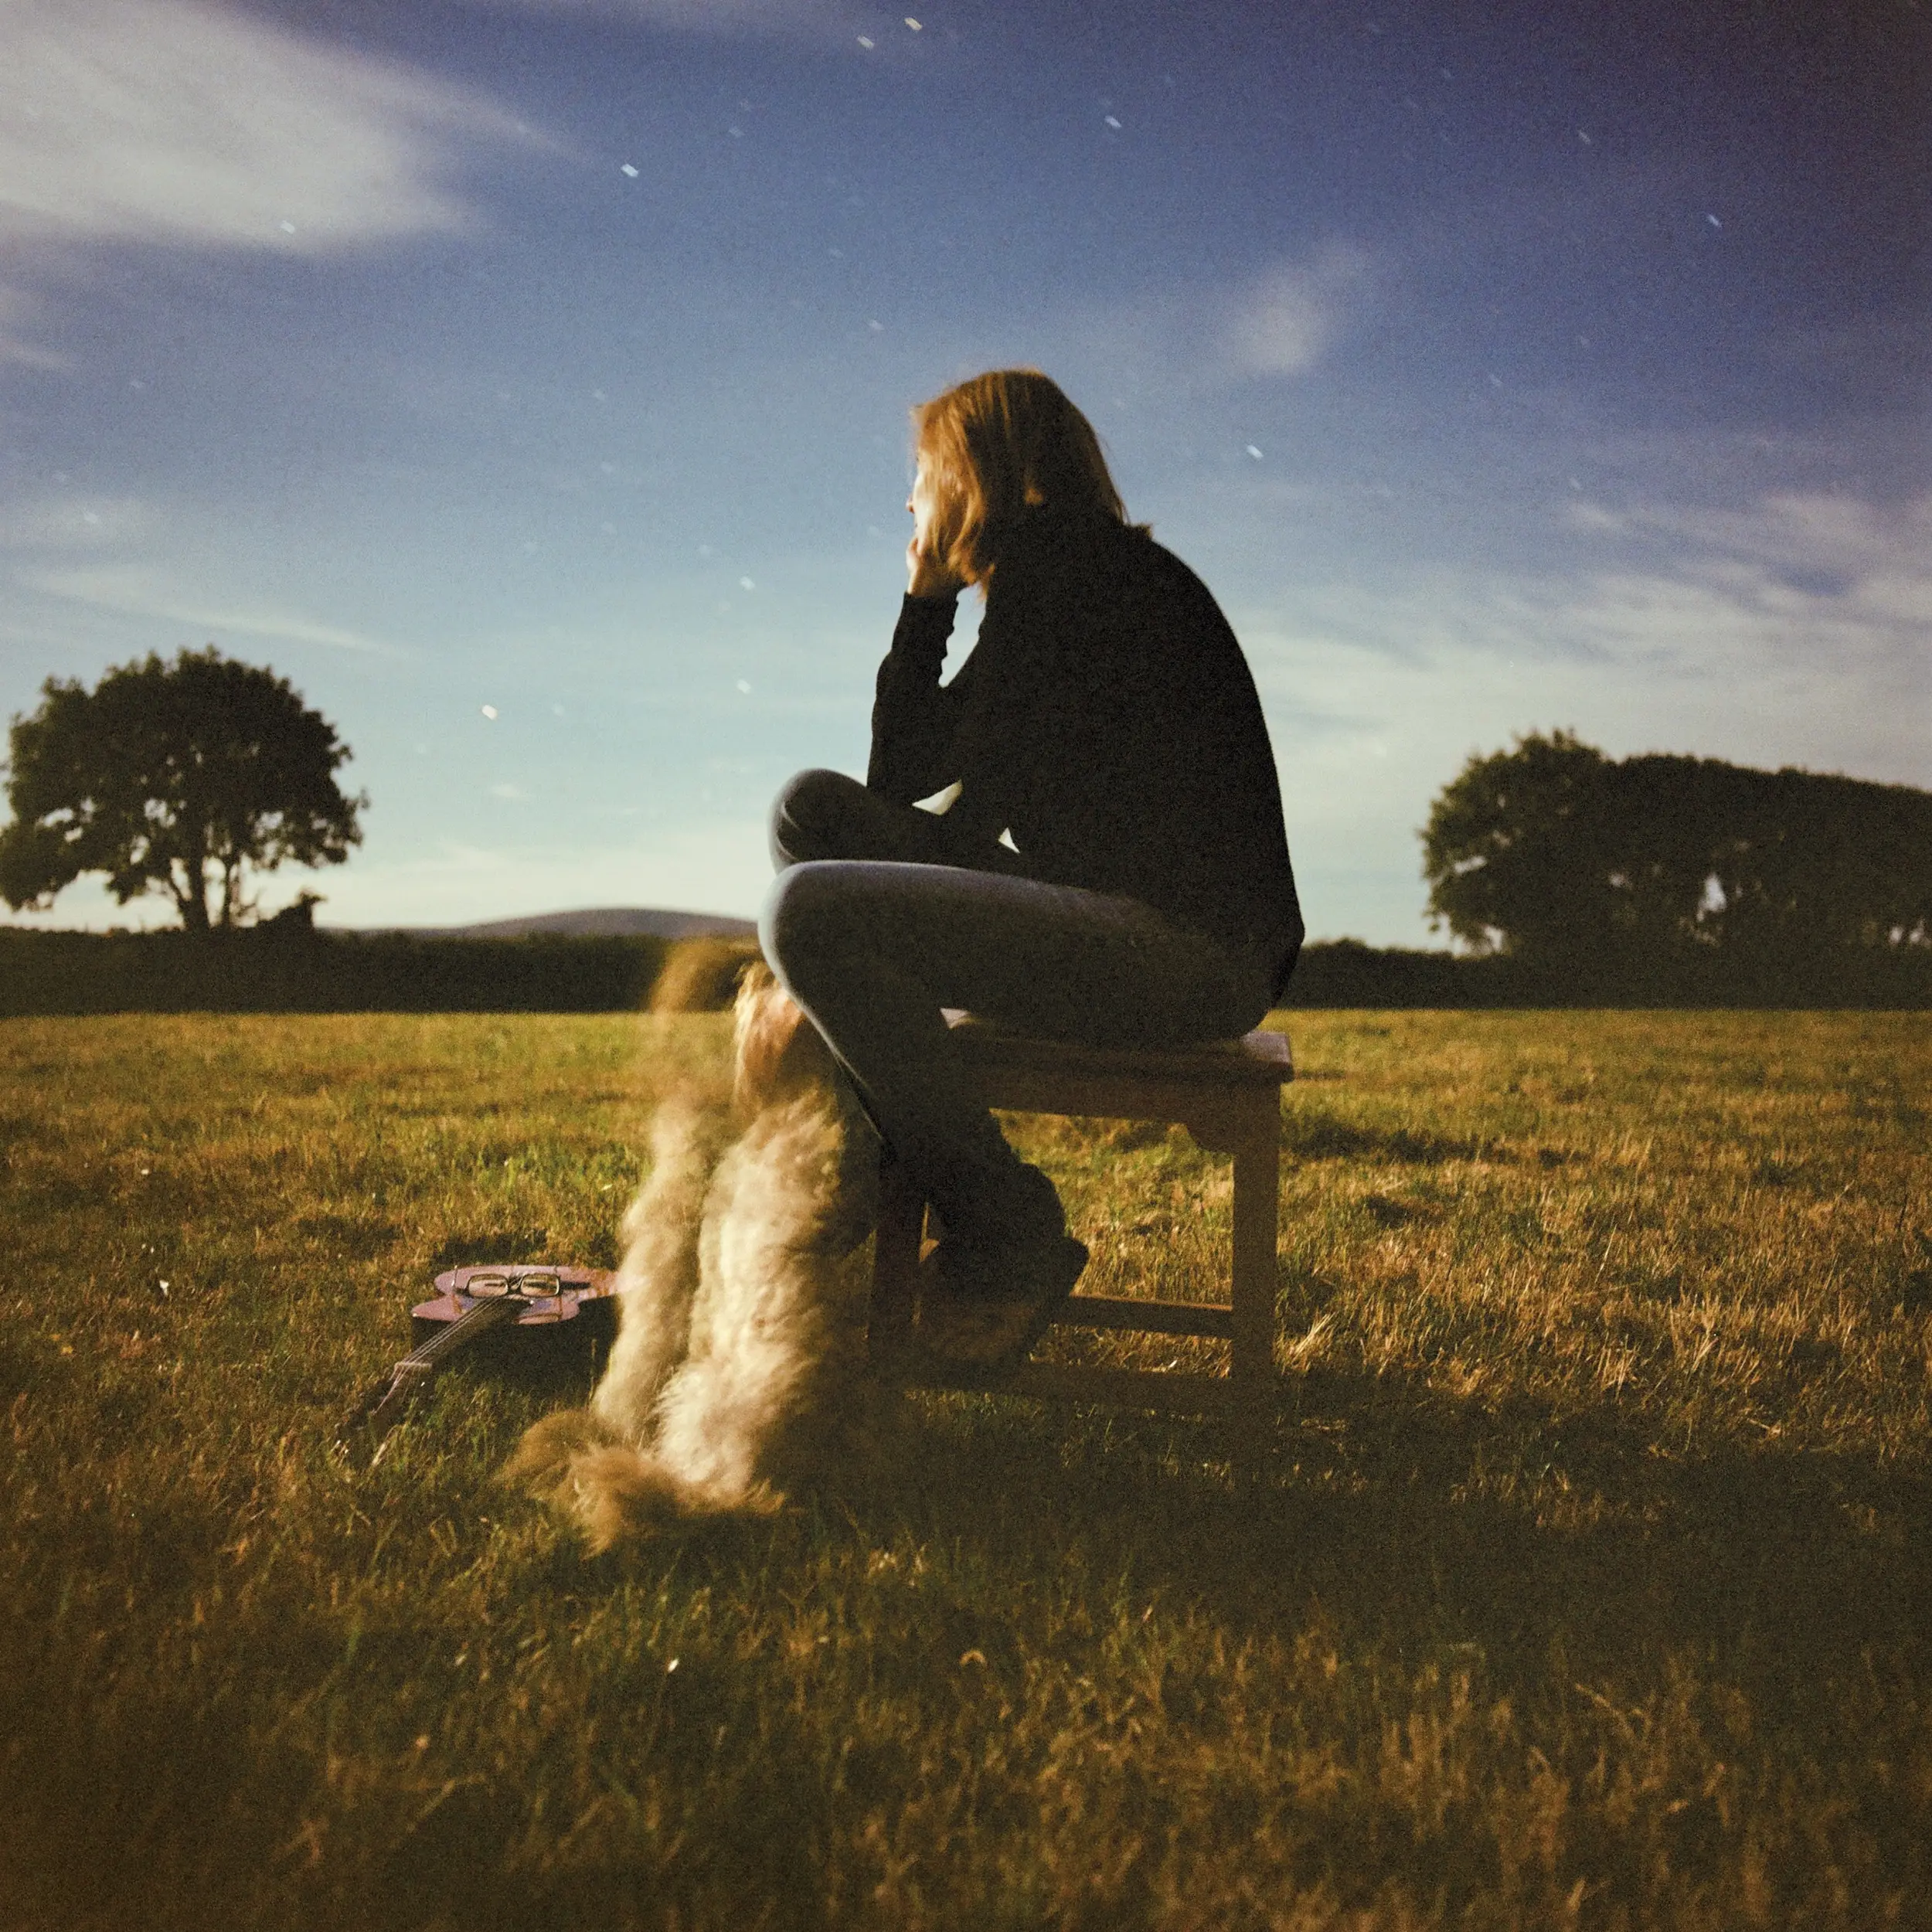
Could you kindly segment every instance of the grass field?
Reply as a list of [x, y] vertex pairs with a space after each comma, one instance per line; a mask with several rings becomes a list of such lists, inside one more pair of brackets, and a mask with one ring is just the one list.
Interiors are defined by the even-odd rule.
[[[325, 1447], [344, 1406], [407, 1342], [406, 1308], [447, 1262], [517, 1255], [607, 1262], [654, 1095], [676, 1077], [716, 1077], [724, 1023], [709, 1017], [121, 1019], [0, 1022], [7, 1319], [0, 1332], [0, 1922], [10, 1927], [1868, 1927], [1932, 1923], [1932, 1494], [1927, 1451], [1932, 1233], [1925, 1155], [1932, 1036], [1922, 1015], [1299, 1014], [1280, 1242], [1284, 1406], [1257, 1475], [1237, 1478], [1216, 1424], [1046, 1410], [998, 1397], [922, 1400], [900, 1458], [789, 1512], [594, 1560], [493, 1476], [528, 1420], [583, 1391], [569, 1370], [529, 1385], [457, 1370], [373, 1471], [350, 1475]], [[1029, 1131], [1113, 1291], [1206, 1294], [1226, 1229], [1227, 1174], [1175, 1131], [1037, 1122]]]

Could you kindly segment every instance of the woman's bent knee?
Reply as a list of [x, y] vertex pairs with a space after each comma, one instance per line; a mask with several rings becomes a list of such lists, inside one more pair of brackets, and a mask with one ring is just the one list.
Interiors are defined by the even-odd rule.
[[851, 811], [851, 794], [864, 789], [849, 777], [832, 770], [814, 768], [796, 774], [780, 791], [771, 809], [769, 830], [774, 866], [781, 869], [804, 861], [838, 855], [838, 831]]
[[849, 917], [841, 920], [833, 875], [844, 869], [834, 862], [807, 861], [791, 864], [774, 878], [761, 907], [758, 923], [760, 945], [768, 962], [789, 987], [801, 973], [809, 978], [811, 964], [836, 942], [842, 925], [849, 924]]

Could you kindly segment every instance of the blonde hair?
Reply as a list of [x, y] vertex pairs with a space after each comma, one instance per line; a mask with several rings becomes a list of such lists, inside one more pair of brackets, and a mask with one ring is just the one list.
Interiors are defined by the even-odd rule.
[[935, 543], [940, 560], [968, 583], [985, 583], [996, 564], [1000, 546], [1013, 525], [1029, 509], [1099, 515], [1124, 525], [1125, 509], [1107, 468], [1097, 436], [1087, 419], [1052, 380], [1035, 369], [989, 371], [951, 388], [912, 410], [915, 451], [924, 459], [935, 498]]

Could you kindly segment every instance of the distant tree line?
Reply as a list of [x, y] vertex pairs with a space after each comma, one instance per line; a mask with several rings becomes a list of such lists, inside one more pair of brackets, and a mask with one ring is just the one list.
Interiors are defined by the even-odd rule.
[[1430, 917], [1478, 954], [1504, 954], [1539, 978], [1583, 990], [1799, 989], [1827, 995], [1834, 980], [1862, 983], [1888, 961], [1915, 968], [1932, 959], [1932, 792], [1787, 768], [1772, 772], [1689, 757], [1649, 754], [1616, 761], [1568, 732], [1522, 736], [1511, 750], [1474, 757], [1435, 799], [1423, 838]]
[[113, 934], [0, 930], [0, 1017], [125, 1012], [607, 1012], [639, 1011], [659, 980], [672, 943], [653, 936], [564, 937], [542, 934], [512, 939], [430, 938], [408, 934], [317, 933], [294, 921], [270, 920], [211, 944], [205, 937], [179, 930]]

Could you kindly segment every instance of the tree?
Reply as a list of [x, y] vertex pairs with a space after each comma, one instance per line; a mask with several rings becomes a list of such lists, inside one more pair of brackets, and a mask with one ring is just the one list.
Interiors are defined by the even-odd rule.
[[1539, 957], [1566, 956], [1604, 941], [1614, 921], [1607, 880], [1612, 867], [1605, 806], [1607, 763], [1602, 753], [1566, 731], [1520, 737], [1512, 751], [1474, 757], [1436, 798], [1423, 834], [1430, 917], [1478, 953], [1501, 951]]
[[350, 755], [331, 725], [272, 671], [223, 658], [213, 646], [165, 662], [157, 655], [109, 670], [91, 692], [77, 682], [48, 679], [37, 711], [12, 719], [7, 792], [14, 819], [0, 831], [0, 893], [13, 908], [42, 907], [82, 873], [101, 872], [118, 903], [157, 889], [172, 896], [186, 930], [201, 933], [236, 927], [253, 913], [244, 875], [293, 861], [306, 866], [341, 863], [362, 836], [356, 818], [367, 797], [345, 798], [334, 774]]
[[1478, 951], [1503, 951], [1573, 976], [1642, 978], [1669, 962], [1703, 957], [1765, 979], [1826, 962], [1850, 948], [1897, 952], [1932, 947], [1932, 793], [1788, 768], [1771, 772], [1685, 757], [1651, 754], [1617, 762], [1561, 731], [1520, 737], [1512, 750], [1474, 757], [1435, 799], [1423, 838], [1431, 918]]

